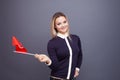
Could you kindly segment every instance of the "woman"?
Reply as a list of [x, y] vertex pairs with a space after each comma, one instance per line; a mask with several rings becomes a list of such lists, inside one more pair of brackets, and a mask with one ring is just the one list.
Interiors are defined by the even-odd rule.
[[69, 25], [67, 17], [61, 12], [58, 12], [54, 14], [52, 19], [51, 26], [51, 30], [52, 38], [53, 39], [49, 40], [47, 48], [48, 50], [49, 57], [43, 54], [35, 54], [35, 56], [40, 62], [44, 62], [50, 67], [51, 71], [50, 80], [74, 80], [79, 74], [80, 68], [82, 61], [82, 56], [81, 45], [80, 38], [76, 35], [70, 34], [69, 31]]

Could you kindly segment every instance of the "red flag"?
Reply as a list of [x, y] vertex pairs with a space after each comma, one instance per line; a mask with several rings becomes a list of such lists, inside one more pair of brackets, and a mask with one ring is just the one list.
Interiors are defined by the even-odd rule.
[[18, 40], [14, 35], [12, 38], [12, 45], [15, 46], [16, 51], [19, 52], [26, 53], [27, 51], [27, 50]]
[[12, 52], [18, 53], [30, 55], [34, 55], [33, 56], [35, 55], [31, 53], [28, 53], [26, 48], [22, 45], [22, 43], [18, 41], [18, 40], [14, 35], [12, 38], [12, 45], [16, 47], [15, 48], [16, 50]]

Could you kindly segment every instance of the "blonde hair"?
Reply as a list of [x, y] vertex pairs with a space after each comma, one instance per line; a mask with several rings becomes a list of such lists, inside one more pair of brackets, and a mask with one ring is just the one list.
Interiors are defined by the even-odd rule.
[[[56, 37], [58, 31], [55, 29], [55, 22], [58, 17], [62, 16], [66, 18], [67, 20], [67, 17], [65, 16], [66, 15], [61, 12], [56, 12], [53, 16], [51, 22], [51, 35], [53, 38]], [[68, 33], [69, 35], [69, 31], [68, 29]]]

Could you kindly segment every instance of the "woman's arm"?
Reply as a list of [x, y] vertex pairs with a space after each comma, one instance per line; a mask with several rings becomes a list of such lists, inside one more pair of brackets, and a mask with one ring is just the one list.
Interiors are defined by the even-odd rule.
[[82, 62], [82, 56], [83, 58], [82, 53], [81, 42], [79, 37], [78, 36], [78, 41], [79, 53], [77, 63], [75, 71], [74, 77], [77, 77], [79, 75], [80, 69]]

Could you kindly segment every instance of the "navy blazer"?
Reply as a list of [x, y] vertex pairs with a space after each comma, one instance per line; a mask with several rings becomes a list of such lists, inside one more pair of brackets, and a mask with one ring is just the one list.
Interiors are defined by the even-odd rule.
[[[51, 69], [51, 76], [53, 76], [62, 78], [66, 79], [68, 71], [68, 67], [70, 66], [69, 63], [69, 59], [70, 55], [69, 50], [65, 41], [66, 40], [62, 38], [57, 36], [58, 37], [55, 37], [50, 40], [49, 39], [48, 45], [47, 47], [49, 56], [52, 61], [51, 65], [49, 66]], [[74, 76], [76, 66], [78, 68], [80, 68], [82, 61], [82, 56], [81, 43], [80, 38], [76, 35], [70, 35], [70, 37], [67, 37], [67, 38], [72, 50], [72, 60], [71, 69], [70, 78], [68, 79], [72, 79]]]

